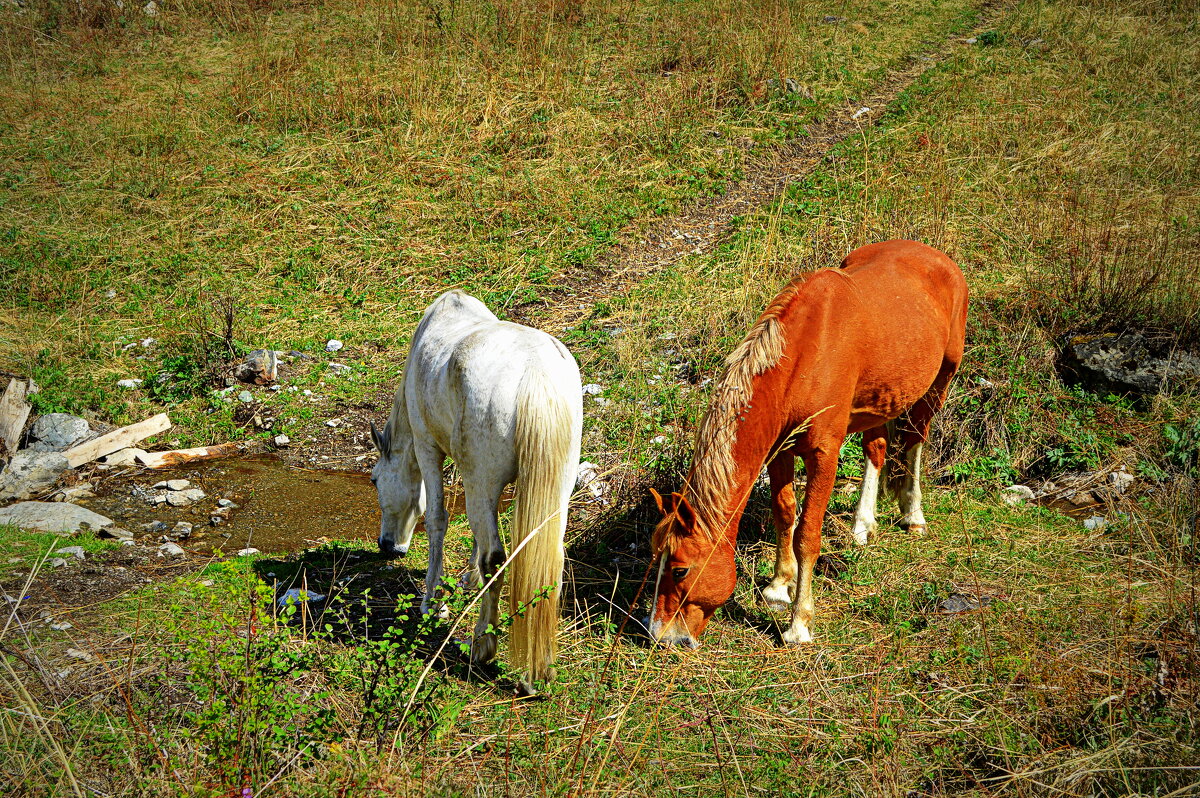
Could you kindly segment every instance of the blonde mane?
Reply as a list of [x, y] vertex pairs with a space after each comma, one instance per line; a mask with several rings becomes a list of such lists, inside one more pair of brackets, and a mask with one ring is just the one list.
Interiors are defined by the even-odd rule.
[[[696, 526], [708, 539], [713, 540], [726, 523], [734, 473], [732, 450], [743, 415], [750, 407], [753, 378], [778, 365], [786, 342], [780, 317], [790, 305], [801, 287], [811, 275], [805, 275], [792, 281], [770, 303], [742, 341], [726, 358], [725, 368], [712, 395], [710, 406], [699, 426], [691, 473], [682, 491], [696, 514]], [[668, 545], [678, 527], [672, 523], [662, 534], [669, 540], [662, 541]]]

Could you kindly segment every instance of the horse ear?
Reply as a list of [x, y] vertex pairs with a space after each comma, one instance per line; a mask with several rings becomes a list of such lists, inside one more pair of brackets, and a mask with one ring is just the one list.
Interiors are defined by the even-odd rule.
[[654, 499], [660, 513], [665, 516], [669, 512], [664, 508], [663, 497], [653, 488], [649, 488], [649, 491]]
[[695, 512], [686, 498], [681, 494], [676, 492], [672, 494], [671, 499], [674, 506], [674, 510], [682, 524], [689, 529], [695, 528], [696, 518]]
[[382, 434], [372, 421], [370, 424], [372, 441], [377, 450], [385, 460], [389, 458], [390, 454], [389, 436], [387, 431], [389, 428], [385, 425], [385, 430]]

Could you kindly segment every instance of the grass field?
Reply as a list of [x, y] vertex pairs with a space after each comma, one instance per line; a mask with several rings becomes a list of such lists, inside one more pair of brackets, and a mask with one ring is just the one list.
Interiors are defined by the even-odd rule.
[[[1200, 293], [1191, 268], [1200, 258], [1200, 58], [1194, 1], [1046, 0], [987, 6], [966, 2], [585, 2], [163, 2], [155, 14], [86, 1], [0, 9], [0, 368], [38, 380], [37, 411], [68, 410], [116, 425], [169, 408], [181, 444], [257, 436], [214, 391], [228, 360], [262, 345], [316, 356], [291, 382], [382, 419], [418, 313], [439, 292], [455, 285], [562, 337], [608, 403], [587, 400], [584, 455], [610, 471], [615, 503], [603, 511], [581, 500], [568, 533], [570, 564], [558, 679], [540, 700], [514, 701], [507, 665], [474, 674], [444, 629], [405, 610], [423, 575], [422, 550], [390, 569], [354, 540], [289, 557], [214, 563], [104, 602], [50, 608], [71, 630], [8, 618], [0, 628], [0, 786], [11, 795], [1072, 795], [1200, 796], [1200, 609], [1196, 603], [1200, 392], [1184, 390], [1139, 403], [1064, 386], [1054, 356], [1065, 335], [1138, 327], [1188, 347], [1200, 340]], [[855, 494], [835, 493], [817, 589], [816, 644], [798, 651], [778, 647], [778, 619], [756, 599], [774, 558], [764, 497], [753, 496], [739, 547], [739, 588], [694, 653], [650, 648], [624, 621], [646, 569], [651, 514], [645, 487], [672, 488], [686, 469], [707, 383], [772, 294], [795, 272], [833, 264], [856, 245], [892, 237], [920, 238], [962, 264], [973, 293], [966, 362], [934, 431], [924, 536], [888, 531], [864, 551], [845, 547]], [[819, 120], [848, 114], [915, 55], [930, 68], [773, 201], [739, 217], [721, 244], [625, 280], [614, 245], [739, 179]], [[1052, 508], [1004, 506], [996, 490], [1012, 480], [1060, 480], [1124, 466], [1138, 477], [1133, 493], [1099, 510], [1110, 524], [1095, 532]], [[0, 529], [0, 581], [12, 595], [51, 544], [44, 538]], [[325, 418], [297, 391], [255, 396], [298, 441]], [[276, 582], [333, 594], [323, 614], [275, 605]], [[323, 345], [340, 338], [355, 379], [334, 379]], [[469, 531], [453, 518], [449, 572], [465, 563]], [[939, 612], [943, 601], [968, 595], [987, 605], [958, 615]], [[847, 444], [842, 481], [858, 476], [856, 443]], [[146, 390], [119, 391], [116, 379], [142, 376]], [[68, 658], [68, 645], [94, 654], [90, 663]]]

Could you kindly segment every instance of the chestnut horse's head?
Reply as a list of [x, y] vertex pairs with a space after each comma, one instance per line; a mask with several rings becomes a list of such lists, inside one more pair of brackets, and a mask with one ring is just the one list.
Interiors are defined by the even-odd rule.
[[734, 592], [736, 576], [732, 546], [728, 540], [715, 538], [698, 524], [695, 513], [685, 497], [677, 492], [665, 498], [651, 490], [663, 518], [654, 531], [652, 542], [653, 550], [659, 557], [654, 603], [648, 626], [652, 639], [667, 645], [682, 644], [694, 648], [699, 646], [698, 640], [715, 610], [726, 602]]

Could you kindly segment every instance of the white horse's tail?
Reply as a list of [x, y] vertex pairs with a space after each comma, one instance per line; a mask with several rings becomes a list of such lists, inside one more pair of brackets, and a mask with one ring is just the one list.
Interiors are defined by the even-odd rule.
[[556, 658], [559, 609], [559, 589], [564, 566], [563, 542], [566, 524], [566, 506], [574, 474], [573, 464], [567, 462], [572, 450], [572, 410], [568, 400], [555, 390], [545, 375], [535, 369], [522, 383], [516, 416], [514, 441], [518, 472], [516, 483], [512, 541], [516, 552], [510, 565], [510, 611], [514, 616], [510, 640], [510, 660], [531, 681], [554, 679], [552, 665]]

